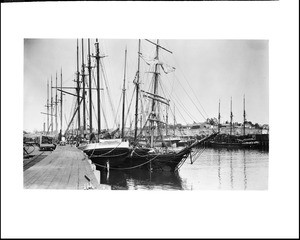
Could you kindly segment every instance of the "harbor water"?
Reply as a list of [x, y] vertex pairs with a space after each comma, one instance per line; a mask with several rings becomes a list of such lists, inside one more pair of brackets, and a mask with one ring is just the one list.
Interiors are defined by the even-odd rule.
[[101, 171], [101, 184], [105, 184], [110, 186], [112, 190], [268, 190], [268, 184], [269, 155], [268, 151], [239, 149], [217, 149], [207, 148], [205, 149], [199, 149], [195, 150], [196, 153], [192, 158], [188, 157], [185, 162], [177, 173], [169, 172], [152, 172], [145, 170], [138, 169], [122, 171], [118, 170], [112, 170], [108, 172]]

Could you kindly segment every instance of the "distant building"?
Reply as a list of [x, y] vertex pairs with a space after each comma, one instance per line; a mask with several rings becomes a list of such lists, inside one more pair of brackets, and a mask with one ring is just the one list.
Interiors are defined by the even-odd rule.
[[263, 124], [262, 127], [264, 129], [269, 130], [269, 125], [267, 124]]

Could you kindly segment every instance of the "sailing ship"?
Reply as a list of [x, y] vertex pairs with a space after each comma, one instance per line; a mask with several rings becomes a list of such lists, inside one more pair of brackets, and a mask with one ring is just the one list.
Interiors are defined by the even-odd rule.
[[[99, 64], [101, 56], [99, 50], [99, 43], [96, 39], [96, 56], [95, 56], [97, 64], [97, 87], [98, 91], [97, 92], [98, 114], [98, 142], [94, 143], [89, 143], [83, 150], [92, 161], [99, 169], [103, 168], [107, 170], [111, 167], [116, 167], [126, 160], [126, 158], [130, 153], [131, 149], [129, 145], [129, 141], [124, 141], [123, 137], [118, 139], [100, 139], [100, 129], [101, 131], [100, 122], [100, 80], [99, 81], [100, 73], [100, 64]], [[124, 118], [124, 106], [123, 108], [123, 120]], [[121, 127], [124, 129], [124, 122]], [[126, 55], [127, 49], [125, 55], [125, 62], [126, 60]], [[119, 131], [119, 128], [115, 131], [114, 132]], [[124, 86], [125, 84], [125, 78], [124, 80]], [[125, 64], [126, 67], [126, 61]], [[124, 130], [121, 131], [124, 132]], [[112, 135], [115, 133], [111, 134]]]
[[[180, 142], [180, 138], [162, 137], [161, 130], [162, 125], [168, 125], [160, 119], [161, 114], [159, 113], [160, 105], [163, 104], [169, 106], [169, 100], [159, 94], [158, 89], [160, 78], [160, 69], [161, 67], [166, 74], [169, 68], [173, 72], [175, 69], [163, 63], [159, 60], [159, 50], [162, 49], [168, 52], [173, 53], [159, 44], [159, 40], [155, 43], [146, 39], [146, 41], [156, 46], [156, 55], [154, 59], [150, 59], [153, 69], [149, 70], [153, 74], [152, 81], [152, 86], [153, 92], [150, 92], [139, 90], [140, 80], [139, 82], [140, 74], [140, 60], [143, 56], [140, 51], [141, 41], [139, 39], [138, 58], [138, 68], [135, 81], [136, 89], [135, 126], [135, 130], [134, 141], [132, 145], [132, 150], [126, 161], [121, 167], [125, 169], [128, 168], [134, 168], [138, 167], [142, 168], [146, 168], [150, 170], [171, 171], [177, 171], [182, 165], [191, 152], [192, 148], [204, 141], [206, 141], [217, 134], [213, 134], [201, 140], [196, 140], [189, 146], [182, 148], [170, 148], [168, 143]], [[150, 106], [151, 110], [145, 122], [144, 127], [148, 129], [150, 134], [140, 139], [141, 134], [143, 131], [143, 127], [140, 132], [139, 136], [137, 135], [138, 107], [138, 100], [139, 92], [142, 92], [144, 97], [150, 99]], [[147, 146], [143, 145], [146, 140]], [[146, 63], [149, 65], [146, 59]]]
[[[79, 71], [79, 50], [78, 39], [77, 42], [77, 66], [76, 79], [77, 87], [75, 87], [76, 93], [70, 95], [77, 96], [77, 106], [69, 123], [65, 133], [67, 133], [71, 124], [77, 114], [78, 119], [77, 121], [78, 127], [76, 139], [76, 146], [86, 154], [98, 168], [110, 169], [108, 168], [117, 166], [124, 161], [130, 152], [129, 142], [121, 139], [112, 139], [115, 133], [119, 131], [119, 128], [111, 132], [101, 131], [101, 127], [100, 123], [101, 119], [100, 110], [100, 67], [101, 66], [100, 59], [105, 56], [100, 55], [98, 38], [96, 39], [95, 46], [96, 55], [91, 55], [90, 50], [90, 39], [88, 39], [88, 62], [87, 67], [84, 63], [84, 41], [82, 38], [82, 65], [81, 74]], [[96, 80], [97, 100], [97, 120], [98, 132], [96, 135], [93, 131], [92, 112], [92, 72], [91, 57], [94, 57], [96, 61], [96, 74], [97, 82]], [[89, 104], [89, 129], [86, 128], [87, 125], [86, 120], [87, 119], [86, 112], [86, 86], [88, 86]], [[85, 75], [85, 68], [88, 68], [88, 82], [86, 82]], [[81, 105], [83, 116], [81, 118]], [[81, 119], [83, 120], [83, 125], [81, 125]], [[69, 92], [64, 91], [63, 92], [70, 94]], [[80, 76], [82, 77], [80, 81]], [[86, 131], [89, 130], [89, 133]]]
[[[139, 40], [138, 59], [138, 69], [134, 83], [136, 87], [135, 128], [133, 140], [129, 141], [124, 132], [125, 126], [124, 117], [125, 119], [125, 87], [126, 65], [126, 58], [127, 50], [125, 50], [125, 61], [123, 91], [122, 125], [121, 138], [105, 139], [101, 139], [100, 112], [100, 60], [99, 43], [97, 38], [95, 45], [96, 51], [95, 60], [96, 58], [97, 94], [97, 101], [98, 137], [93, 137], [92, 127], [91, 86], [91, 65], [90, 42], [88, 38], [88, 69], [89, 83], [85, 83], [84, 60], [82, 57], [82, 70], [80, 75], [79, 70], [78, 39], [77, 42], [77, 84], [76, 90], [77, 94], [77, 107], [72, 118], [72, 121], [77, 113], [78, 119], [78, 129], [81, 130], [80, 119], [80, 111], [81, 103], [83, 106], [83, 134], [86, 130], [85, 101], [85, 86], [89, 85], [90, 105], [90, 125], [90, 140], [79, 137], [77, 147], [87, 155], [98, 168], [107, 170], [116, 168], [121, 169], [133, 169], [138, 167], [145, 168], [152, 170], [177, 171], [184, 162], [191, 152], [193, 147], [197, 145], [201, 142], [210, 139], [213, 135], [200, 140], [196, 140], [188, 146], [181, 148], [171, 148], [172, 144], [180, 142], [180, 138], [176, 137], [164, 136], [160, 135], [160, 129], [164, 123], [160, 118], [160, 104], [169, 105], [170, 100], [159, 95], [158, 90], [158, 86], [160, 79], [160, 67], [166, 72], [169, 66], [161, 63], [159, 59], [159, 50], [163, 49], [170, 52], [170, 51], [159, 45], [159, 41], [156, 43], [146, 39], [146, 41], [156, 46], [156, 56], [151, 67], [154, 67], [153, 76], [153, 91], [151, 92], [140, 90], [140, 60], [143, 56], [140, 50], [141, 40]], [[138, 130], [137, 125], [139, 115], [138, 110], [139, 96], [141, 95], [150, 99], [151, 111], [146, 120], [144, 127], [148, 127], [150, 131], [150, 135], [141, 138], [144, 128], [140, 129], [140, 135], [137, 134]], [[143, 144], [144, 139], [148, 144]], [[83, 80], [79, 80], [81, 74]], [[82, 46], [82, 56], [84, 55]], [[171, 72], [175, 69], [171, 67]], [[82, 95], [80, 95], [82, 89]]]
[[[251, 148], [258, 147], [261, 143], [251, 136], [246, 135], [246, 120], [245, 99], [245, 95], [243, 99], [243, 104], [244, 108], [243, 113], [244, 120], [243, 125], [243, 134], [244, 135], [240, 136], [233, 135], [233, 121], [232, 104], [232, 100], [231, 98], [230, 109], [230, 134], [220, 134], [209, 141], [208, 142], [207, 146], [219, 148]], [[218, 132], [220, 132], [221, 123], [220, 122], [220, 102], [219, 100], [218, 128]]]
[[[123, 95], [123, 99], [122, 122], [122, 134], [121, 138], [113, 139], [99, 139], [97, 143], [91, 143], [87, 144], [83, 150], [96, 166], [101, 169], [101, 168], [108, 169], [111, 167], [117, 167], [124, 162], [130, 153], [131, 149], [129, 145], [129, 141], [124, 140], [124, 117], [125, 111], [124, 107], [125, 101], [125, 84], [126, 66], [126, 62], [127, 50], [125, 50], [125, 68], [124, 72]], [[97, 71], [97, 82], [99, 82], [99, 43], [96, 46]], [[120, 129], [118, 128], [110, 135], [112, 135]], [[98, 129], [100, 129], [100, 125], [98, 125]], [[98, 110], [98, 114], [101, 112]], [[99, 107], [99, 101], [98, 104]], [[99, 120], [99, 115], [98, 118]]]

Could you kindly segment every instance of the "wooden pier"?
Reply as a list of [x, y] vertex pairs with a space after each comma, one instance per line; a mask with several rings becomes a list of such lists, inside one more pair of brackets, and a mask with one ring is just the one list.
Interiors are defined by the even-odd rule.
[[[24, 188], [29, 189], [105, 189], [105, 187], [100, 184], [96, 177], [95, 171], [87, 158], [83, 153], [75, 147], [67, 146], [58, 146], [53, 152], [43, 159], [23, 172]], [[96, 174], [101, 174], [97, 170]]]

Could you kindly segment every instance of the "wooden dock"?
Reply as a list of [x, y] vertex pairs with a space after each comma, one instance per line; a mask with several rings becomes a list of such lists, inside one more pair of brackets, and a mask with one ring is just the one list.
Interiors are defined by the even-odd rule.
[[75, 147], [67, 146], [57, 146], [57, 148], [49, 155], [43, 159], [23, 172], [24, 188], [29, 189], [104, 189], [104, 187], [100, 185], [97, 179], [92, 166], [89, 162], [87, 158], [83, 153]]

